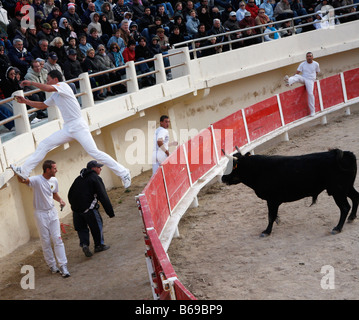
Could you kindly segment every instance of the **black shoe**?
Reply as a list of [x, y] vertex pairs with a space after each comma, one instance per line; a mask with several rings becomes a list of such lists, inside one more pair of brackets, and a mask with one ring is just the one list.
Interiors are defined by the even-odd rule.
[[98, 252], [99, 252], [107, 250], [111, 247], [110, 246], [102, 244], [98, 246], [95, 246], [95, 250], [93, 251]]
[[107, 91], [107, 96], [113, 96], [116, 94], [112, 91]]
[[94, 95], [94, 100], [96, 101], [101, 100], [105, 100], [105, 98], [100, 95], [96, 95], [95, 97]]
[[93, 254], [90, 250], [88, 246], [87, 245], [83, 245], [82, 249], [86, 257], [91, 257]]

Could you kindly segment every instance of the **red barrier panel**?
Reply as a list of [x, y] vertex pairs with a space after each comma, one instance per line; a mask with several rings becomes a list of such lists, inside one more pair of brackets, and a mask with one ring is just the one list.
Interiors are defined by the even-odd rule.
[[144, 225], [145, 229], [150, 228], [155, 228], [151, 214], [151, 211], [148, 204], [147, 199], [145, 195], [140, 195], [139, 198], [141, 209], [140, 207], [142, 214], [142, 218]]
[[212, 135], [210, 128], [207, 128], [185, 143], [191, 175], [192, 182], [195, 182], [207, 172], [216, 164], [215, 157]]
[[175, 292], [177, 300], [196, 300], [196, 299], [191, 292], [186, 289], [180, 281], [176, 280], [174, 283]]
[[359, 67], [355, 69], [344, 72], [345, 85], [346, 87], [348, 100], [358, 97], [359, 97]]
[[217, 150], [219, 158], [224, 156], [221, 151], [221, 149], [224, 149], [226, 153], [231, 154], [235, 150], [235, 146], [241, 147], [248, 143], [242, 112], [242, 110], [240, 110], [218, 121], [213, 124], [214, 133], [217, 147]]
[[188, 174], [187, 166], [185, 160], [183, 146], [180, 146], [162, 164], [166, 183], [170, 205], [172, 211], [177, 204], [190, 187], [190, 182]]
[[[310, 112], [307, 101], [307, 93], [304, 85], [295, 89], [284, 92], [280, 94], [280, 99], [282, 107], [283, 115], [285, 124], [287, 124], [300, 119], [310, 114]], [[320, 105], [318, 96], [318, 92], [316, 82], [314, 88], [315, 104], [315, 108], [316, 112], [320, 112]]]
[[161, 169], [158, 169], [154, 176], [150, 180], [143, 191], [147, 199], [148, 205], [150, 209], [151, 214], [154, 226], [159, 234], [162, 230], [170, 214], [170, 210], [169, 210], [163, 178]]
[[330, 107], [344, 102], [344, 99], [342, 85], [340, 75], [336, 75], [320, 80], [320, 85], [324, 109], [328, 108]]
[[282, 126], [277, 98], [276, 96], [270, 98], [246, 108], [245, 113], [249, 135], [251, 140], [255, 140], [268, 133]]

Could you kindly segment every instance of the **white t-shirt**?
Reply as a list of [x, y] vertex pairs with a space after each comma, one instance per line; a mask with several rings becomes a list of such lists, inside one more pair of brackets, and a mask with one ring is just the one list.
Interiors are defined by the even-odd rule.
[[312, 63], [308, 63], [307, 61], [303, 61], [299, 66], [297, 70], [301, 72], [303, 77], [314, 81], [316, 78], [317, 71], [318, 72], [320, 72], [319, 63], [315, 62], [317, 61], [312, 61]]
[[81, 108], [70, 86], [64, 82], [60, 82], [52, 86], [58, 91], [55, 92], [46, 100], [43, 102], [48, 106], [57, 106], [61, 112], [64, 122], [69, 122], [74, 120], [78, 120], [82, 119]]
[[153, 163], [157, 162], [162, 163], [167, 157], [166, 153], [159, 147], [157, 141], [161, 139], [162, 139], [163, 143], [163, 147], [161, 148], [166, 148], [164, 149], [168, 150], [169, 144], [169, 134], [168, 130], [160, 126], [160, 127], [156, 129], [154, 136], [153, 155]]
[[35, 176], [29, 177], [29, 182], [30, 180], [29, 186], [34, 189], [33, 201], [33, 205], [36, 210], [49, 210], [54, 207], [53, 194], [58, 192], [58, 182], [56, 178], [52, 177], [48, 180], [42, 175]]

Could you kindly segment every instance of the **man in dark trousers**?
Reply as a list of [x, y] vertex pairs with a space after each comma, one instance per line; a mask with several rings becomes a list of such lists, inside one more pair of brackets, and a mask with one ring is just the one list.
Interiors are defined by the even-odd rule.
[[80, 245], [86, 257], [90, 257], [93, 255], [89, 248], [90, 241], [89, 234], [89, 229], [90, 229], [94, 242], [94, 252], [100, 252], [109, 249], [110, 247], [104, 244], [103, 229], [103, 223], [102, 218], [98, 210], [99, 206], [98, 202], [101, 203], [105, 211], [110, 218], [114, 217], [114, 211], [111, 203], [106, 191], [104, 183], [100, 176], [99, 177], [103, 165], [94, 160], [87, 163], [87, 167], [81, 170], [80, 174], [75, 180], [69, 190], [68, 195], [69, 202], [73, 211], [73, 219], [75, 230], [77, 231], [80, 241]]

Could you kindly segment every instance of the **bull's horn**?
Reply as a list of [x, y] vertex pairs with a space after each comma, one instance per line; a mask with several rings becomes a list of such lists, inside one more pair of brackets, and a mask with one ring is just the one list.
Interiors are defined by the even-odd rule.
[[237, 160], [239, 159], [235, 157], [227, 154], [225, 153], [224, 149], [221, 149], [224, 155], [230, 160]]
[[235, 146], [235, 149], [238, 150], [236, 151], [240, 153], [240, 150], [238, 146]]

